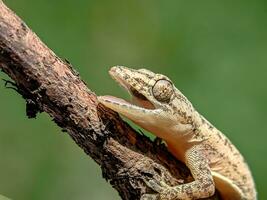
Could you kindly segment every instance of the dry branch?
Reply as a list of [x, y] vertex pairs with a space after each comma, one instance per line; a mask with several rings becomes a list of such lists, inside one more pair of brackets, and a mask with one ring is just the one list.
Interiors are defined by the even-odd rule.
[[[16, 82], [14, 86], [26, 101], [26, 105], [27, 116], [31, 118], [36, 116], [37, 113], [43, 112], [47, 112], [51, 117], [63, 131], [67, 132], [76, 143], [78, 145], [101, 166], [104, 178], [118, 191], [122, 199], [139, 199], [141, 194], [147, 193], [154, 193], [144, 184], [143, 180], [153, 177], [159, 180], [162, 175], [166, 182], [172, 185], [182, 182], [189, 182], [193, 180], [188, 170], [183, 164], [173, 158], [167, 151], [165, 146], [151, 141], [146, 137], [136, 132], [115, 113], [98, 104], [95, 94], [87, 88], [86, 84], [81, 80], [78, 74], [74, 71], [69, 63], [60, 59], [29, 29], [23, 21], [4, 5], [2, 1], [0, 0], [0, 69]], [[208, 199], [216, 199], [215, 195], [214, 197]]]

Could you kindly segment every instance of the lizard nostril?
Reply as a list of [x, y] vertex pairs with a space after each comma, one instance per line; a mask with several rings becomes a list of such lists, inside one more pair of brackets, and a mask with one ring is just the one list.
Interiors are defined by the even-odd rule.
[[120, 67], [118, 66], [114, 66], [110, 68], [109, 72], [111, 75], [114, 74], [119, 70], [120, 70]]

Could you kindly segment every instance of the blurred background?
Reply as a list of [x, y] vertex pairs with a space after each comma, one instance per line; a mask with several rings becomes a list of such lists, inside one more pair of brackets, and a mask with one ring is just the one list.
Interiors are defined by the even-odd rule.
[[[265, 0], [206, 1], [148, 0], [144, 1], [106, 0], [102, 1], [92, 0], [5, 0], [6, 4], [19, 15], [56, 54], [63, 58], [67, 58], [79, 72], [90, 88], [99, 95], [110, 94], [122, 97], [128, 96], [108, 75], [109, 68], [114, 65], [122, 65], [135, 68], [145, 68], [169, 76], [175, 84], [193, 103], [199, 111], [229, 137], [244, 155], [254, 175], [259, 199], [267, 199], [267, 163], [266, 159], [267, 147], [267, 105], [267, 5]], [[50, 199], [83, 200], [111, 200], [119, 199], [117, 192], [103, 179], [100, 168], [65, 134], [57, 127], [45, 113], [39, 114], [36, 120], [28, 120], [25, 114], [25, 101], [15, 92], [4, 87], [4, 82], [0, 81], [0, 193], [14, 200], [46, 200]], [[5, 74], [0, 73], [0, 78], [8, 78]]]

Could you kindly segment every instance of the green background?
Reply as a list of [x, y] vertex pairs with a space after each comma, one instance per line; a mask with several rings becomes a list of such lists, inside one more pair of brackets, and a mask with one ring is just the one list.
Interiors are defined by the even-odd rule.
[[[42, 40], [62, 58], [67, 58], [79, 72], [90, 88], [98, 94], [111, 94], [123, 97], [127, 96], [108, 75], [108, 69], [114, 65], [123, 65], [136, 68], [142, 67], [169, 76], [175, 84], [193, 103], [200, 112], [228, 136], [244, 155], [252, 170], [257, 187], [259, 199], [267, 199], [266, 181], [267, 131], [267, 83], [267, 4], [265, 0], [250, 0], [223, 1], [211, 0], [193, 1], [171, 0], [167, 1], [151, 0], [137, 0], [133, 1], [117, 0], [75, 0], [5, 0], [6, 4], [16, 12], [37, 34]], [[35, 200], [62, 199], [89, 200], [119, 199], [117, 193], [102, 177], [100, 169], [71, 139], [56, 126], [46, 114], [38, 115], [37, 120], [28, 120], [25, 114], [25, 101], [14, 91], [5, 89], [3, 81], [0, 81], [0, 193], [14, 200]], [[7, 78], [4, 73], [0, 73], [0, 78]]]

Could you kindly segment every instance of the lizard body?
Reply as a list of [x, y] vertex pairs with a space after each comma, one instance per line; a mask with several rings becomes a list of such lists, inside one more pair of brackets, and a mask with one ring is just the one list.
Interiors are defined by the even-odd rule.
[[192, 182], [172, 187], [163, 182], [160, 183], [150, 180], [145, 183], [154, 190], [158, 192], [157, 197], [153, 194], [145, 194], [142, 199], [151, 199], [156, 198], [164, 200], [187, 199], [195, 199], [209, 197], [213, 195], [216, 188], [224, 199], [229, 200], [256, 200], [256, 192], [253, 179], [250, 171], [243, 157], [229, 139], [218, 130], [201, 115], [195, 109], [191, 103], [173, 84], [169, 78], [163, 75], [154, 73], [145, 69], [136, 70], [120, 66], [110, 68], [110, 75], [122, 86], [130, 93], [133, 99], [133, 103], [111, 96], [100, 96], [98, 98], [101, 103], [128, 118], [138, 125], [154, 134], [165, 141], [170, 152], [178, 159], [185, 163], [190, 170], [194, 179]]

